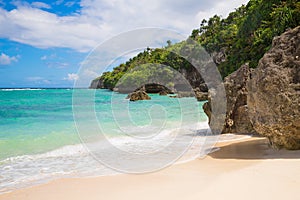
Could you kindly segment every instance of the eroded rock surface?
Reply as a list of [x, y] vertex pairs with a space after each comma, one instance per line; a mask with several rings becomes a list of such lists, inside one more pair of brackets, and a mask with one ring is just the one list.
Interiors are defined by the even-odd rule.
[[260, 61], [257, 69], [252, 73], [252, 77], [248, 84], [249, 95], [248, 98], [248, 104], [251, 121], [255, 130], [260, 134], [269, 138], [271, 144], [279, 148], [283, 147], [289, 149], [300, 149], [300, 26], [296, 28], [288, 31], [273, 40], [272, 48], [263, 57]]
[[128, 97], [130, 101], [146, 100], [150, 100], [151, 98], [145, 91], [141, 90], [136, 90], [138, 91], [135, 91], [129, 94]]
[[[245, 65], [241, 66], [238, 70], [228, 76], [224, 80], [224, 86], [226, 94], [227, 108], [224, 125], [221, 131], [223, 133], [251, 133], [255, 132], [250, 121], [249, 114], [248, 115], [247, 96], [248, 92], [246, 86], [250, 78], [251, 71], [246, 63]], [[215, 95], [209, 95], [208, 100], [203, 106], [204, 111], [208, 116], [211, 122], [212, 107], [211, 109], [211, 99]]]

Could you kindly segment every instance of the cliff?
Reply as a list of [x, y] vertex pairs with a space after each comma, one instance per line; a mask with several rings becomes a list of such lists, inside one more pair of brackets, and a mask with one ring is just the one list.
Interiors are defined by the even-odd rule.
[[288, 31], [278, 37], [274, 38], [272, 47], [269, 52], [266, 53], [260, 61], [256, 70], [252, 73], [251, 78], [248, 83], [248, 99], [247, 103], [249, 108], [249, 116], [255, 130], [260, 134], [269, 138], [270, 144], [278, 148], [283, 147], [289, 149], [300, 149], [300, 25], [296, 28]]
[[[280, 36], [274, 38], [272, 47], [263, 57], [259, 62], [258, 67], [252, 71], [248, 65], [244, 65], [236, 71], [224, 79], [224, 86], [227, 97], [227, 107], [226, 118], [223, 126], [222, 133], [236, 133], [240, 134], [247, 133], [257, 133], [268, 138], [271, 146], [278, 148], [295, 149], [300, 149], [300, 25], [294, 29], [289, 30]], [[213, 118], [210, 104], [212, 96], [210, 95], [209, 101], [202, 106], [209, 119]], [[213, 130], [214, 124], [210, 124]]]

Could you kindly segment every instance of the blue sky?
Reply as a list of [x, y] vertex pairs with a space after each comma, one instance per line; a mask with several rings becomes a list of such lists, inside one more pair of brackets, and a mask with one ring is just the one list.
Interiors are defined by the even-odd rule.
[[188, 36], [193, 29], [198, 27], [203, 18], [208, 18], [216, 14], [226, 17], [226, 15], [237, 7], [248, 2], [248, 0], [184, 0], [103, 0], [52, 0], [29, 1], [11, 0], [0, 0], [0, 87], [16, 88], [17, 87], [72, 87], [75, 81], [78, 77], [77, 75], [80, 65], [92, 49], [104, 41], [120, 33], [138, 28], [151, 27], [156, 27], [170, 29], [179, 32], [184, 35]]

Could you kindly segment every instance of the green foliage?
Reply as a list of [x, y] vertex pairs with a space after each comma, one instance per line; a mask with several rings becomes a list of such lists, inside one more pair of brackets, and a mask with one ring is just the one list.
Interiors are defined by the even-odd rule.
[[[147, 63], [162, 64], [179, 71], [184, 70], [192, 70], [191, 64], [185, 59], [179, 57], [177, 53], [181, 55], [185, 55], [191, 51], [192, 45], [190, 45], [190, 40], [194, 40], [204, 47], [208, 53], [213, 54], [219, 52], [223, 52], [226, 56], [226, 61], [219, 64], [218, 68], [222, 76], [224, 77], [236, 70], [243, 64], [248, 62], [251, 67], [256, 67], [259, 60], [271, 46], [273, 37], [280, 35], [289, 28], [293, 28], [300, 25], [300, 2], [293, 0], [250, 0], [246, 6], [244, 5], [238, 8], [225, 19], [216, 15], [207, 20], [202, 21], [199, 28], [192, 31], [191, 35], [187, 40], [174, 44], [167, 40], [167, 46], [163, 48], [152, 49], [148, 48], [147, 49], [125, 63], [118, 66], [111, 72], [105, 72], [101, 77], [106, 88], [114, 88], [117, 83], [126, 72], [127, 74], [123, 81], [130, 83], [138, 82], [138, 80], [151, 79], [153, 67], [150, 65], [142, 65]], [[140, 71], [132, 71], [128, 74], [129, 70], [133, 69], [138, 66], [142, 66]], [[170, 72], [165, 72], [167, 77], [173, 74]]]
[[135, 89], [141, 86], [150, 82], [153, 83], [161, 83], [164, 85], [170, 85], [173, 81], [173, 79], [175, 75], [174, 71], [167, 67], [162, 66], [158, 64], [154, 64], [151, 63], [142, 65], [139, 66], [134, 68], [126, 73], [119, 81], [117, 85], [117, 87], [125, 87]]
[[[148, 48], [133, 58], [126, 62], [113, 69], [114, 71], [102, 73], [104, 74], [99, 78], [103, 80], [104, 88], [113, 89], [117, 84], [119, 88], [123, 85], [127, 85], [129, 87], [138, 87], [147, 80], [154, 83], [158, 83], [162, 81], [167, 84], [172, 85], [172, 81], [171, 78], [174, 78], [174, 71], [170, 70], [170, 68], [180, 71], [184, 69], [188, 71], [188, 70], [192, 69], [192, 65], [185, 59], [177, 55], [183, 52], [180, 51], [190, 51], [191, 45], [186, 41], [185, 41], [172, 45], [171, 41], [167, 41], [167, 47], [162, 48], [152, 49]], [[169, 68], [165, 67], [158, 67], [162, 65], [170, 67]]]
[[226, 61], [218, 66], [223, 77], [224, 77], [236, 70], [243, 64], [247, 62], [249, 63], [251, 67], [256, 67], [260, 58], [267, 52], [272, 43], [273, 38], [281, 34], [289, 28], [293, 28], [300, 25], [300, 5], [299, 1], [291, 0], [250, 0], [246, 6], [242, 6], [231, 13], [229, 15], [226, 19], [221, 19], [217, 15], [207, 20], [203, 20], [199, 29], [200, 34], [195, 37], [195, 34], [190, 35], [199, 41], [209, 53], [224, 51], [227, 57]]

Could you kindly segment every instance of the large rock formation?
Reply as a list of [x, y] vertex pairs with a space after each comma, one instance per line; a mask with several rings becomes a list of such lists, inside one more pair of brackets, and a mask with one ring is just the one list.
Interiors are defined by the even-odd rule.
[[136, 91], [142, 90], [146, 92], [147, 93], [159, 93], [170, 94], [174, 94], [172, 93], [174, 92], [165, 86], [160, 84], [152, 83], [148, 83], [150, 84], [146, 84], [135, 90]]
[[[209, 91], [202, 77], [198, 71], [193, 67], [186, 68], [179, 66], [178, 72], [180, 72], [174, 77], [172, 78], [175, 80], [164, 82], [160, 82], [164, 80], [155, 81], [151, 80], [153, 81], [143, 85], [146, 85], [146, 92], [149, 93], [160, 93], [161, 90], [165, 90], [167, 94], [171, 94], [175, 92], [175, 91], [180, 92], [188, 88], [188, 89], [193, 88], [199, 88], [201, 92], [205, 92]], [[105, 81], [103, 76], [101, 76], [91, 81], [89, 88], [94, 89], [109, 89], [124, 94], [132, 92], [135, 89], [134, 86], [128, 85], [124, 85], [120, 82], [119, 82], [115, 85], [109, 82]], [[166, 83], [170, 83], [170, 82], [174, 84], [173, 88], [169, 87], [168, 89], [165, 85], [169, 85]]]
[[102, 77], [98, 77], [100, 78], [97, 78], [93, 80], [92, 81], [89, 87], [91, 89], [104, 89], [104, 85], [103, 82]]
[[122, 85], [122, 84], [117, 86], [113, 88], [113, 91], [125, 94], [127, 93], [131, 93], [133, 91], [137, 91], [142, 90], [146, 92], [147, 93], [160, 93], [173, 94], [173, 90], [172, 90], [165, 86], [161, 84], [157, 83], [148, 83], [136, 88], [134, 87], [136, 86], [128, 85]]
[[208, 92], [204, 92], [198, 87], [194, 88], [196, 89], [191, 89], [188, 91], [177, 91], [176, 94], [178, 95], [174, 96], [169, 96], [172, 98], [179, 98], [190, 97], [194, 97], [199, 101], [204, 101], [208, 100]]
[[249, 95], [248, 99], [248, 103], [250, 118], [255, 129], [258, 133], [269, 138], [271, 144], [277, 147], [284, 147], [288, 149], [300, 149], [300, 26], [292, 30], [287, 31], [279, 37], [274, 38], [272, 47], [268, 53], [267, 52], [260, 61], [257, 69], [252, 73], [252, 77], [248, 84]]
[[224, 81], [224, 85], [226, 93], [227, 101], [227, 109], [225, 123], [223, 133], [250, 133], [255, 132], [252, 125], [250, 121], [248, 110], [247, 101], [247, 97], [248, 91], [246, 87], [248, 80], [249, 82], [251, 72], [249, 68], [248, 64], [245, 64], [236, 71], [227, 77], [226, 77]]
[[[250, 121], [248, 113], [247, 98], [248, 91], [247, 90], [246, 85], [250, 78], [251, 71], [250, 71], [249, 67], [246, 63], [236, 71], [224, 79], [224, 85], [226, 94], [227, 102], [227, 108], [225, 120], [223, 128], [221, 132], [224, 133], [250, 133], [255, 132]], [[207, 102], [203, 106], [204, 111], [208, 116], [211, 121], [211, 99], [214, 96], [210, 94]]]

